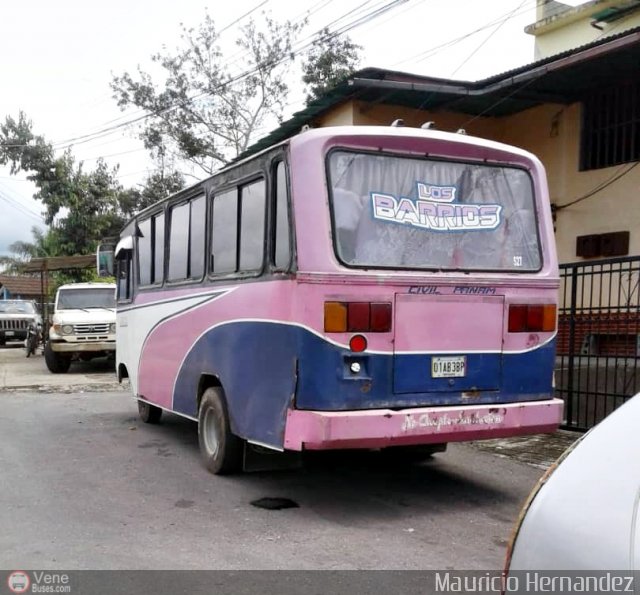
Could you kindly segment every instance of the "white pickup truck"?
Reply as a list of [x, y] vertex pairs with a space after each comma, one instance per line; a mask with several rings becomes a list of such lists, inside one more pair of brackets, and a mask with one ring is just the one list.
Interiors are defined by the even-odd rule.
[[53, 373], [63, 373], [67, 372], [73, 359], [89, 360], [95, 357], [115, 355], [116, 344], [115, 340], [116, 324], [115, 312], [116, 284], [92, 283], [75, 283], [61, 286], [57, 291], [52, 322], [44, 352], [47, 367]]

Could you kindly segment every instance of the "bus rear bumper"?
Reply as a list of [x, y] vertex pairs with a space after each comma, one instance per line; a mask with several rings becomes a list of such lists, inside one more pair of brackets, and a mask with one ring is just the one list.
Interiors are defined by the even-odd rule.
[[528, 434], [554, 432], [562, 420], [563, 402], [560, 398], [541, 401], [470, 406], [425, 407], [400, 410], [319, 411], [289, 410], [285, 430], [284, 448], [293, 451], [360, 448], [378, 448], [392, 446], [442, 443], [497, 438]]

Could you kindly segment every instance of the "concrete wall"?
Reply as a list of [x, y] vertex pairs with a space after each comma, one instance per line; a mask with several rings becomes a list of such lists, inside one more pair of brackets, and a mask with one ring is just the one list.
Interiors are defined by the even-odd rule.
[[624, 17], [609, 23], [600, 23], [602, 30], [597, 29], [591, 25], [595, 15], [610, 8], [623, 9], [633, 6], [635, 0], [592, 0], [575, 7], [563, 6], [562, 2], [542, 3], [538, 0], [538, 7], [537, 22], [527, 27], [524, 31], [535, 36], [534, 60], [545, 58], [592, 42], [609, 36], [618, 34], [640, 25], [640, 10], [635, 10]]
[[630, 255], [640, 254], [640, 168], [636, 168], [597, 194], [565, 209], [561, 207], [593, 191], [596, 187], [629, 168], [630, 163], [596, 170], [579, 171], [581, 104], [574, 104], [570, 106], [545, 105], [508, 118], [502, 141], [527, 149], [537, 155], [546, 166], [552, 204], [558, 207], [556, 223], [556, 238], [560, 262], [570, 262], [583, 260], [576, 256], [576, 236], [621, 231], [630, 231]]
[[352, 101], [348, 101], [334, 108], [329, 112], [318, 118], [314, 125], [316, 127], [340, 126], [351, 125], [354, 123], [354, 105]]
[[354, 102], [354, 118], [353, 123], [357, 125], [389, 125], [395, 120], [399, 118], [403, 119], [406, 126], [419, 127], [426, 122], [433, 121], [436, 129], [454, 132], [463, 127], [469, 134], [497, 140], [501, 133], [502, 121], [492, 118], [478, 118], [465, 114], [443, 111], [421, 110], [389, 105], [375, 104], [364, 102]]

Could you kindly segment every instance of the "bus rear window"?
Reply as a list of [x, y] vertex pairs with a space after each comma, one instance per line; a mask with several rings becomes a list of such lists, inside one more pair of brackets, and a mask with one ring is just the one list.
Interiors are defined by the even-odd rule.
[[333, 151], [328, 160], [336, 254], [345, 265], [358, 267], [530, 272], [542, 268], [532, 183], [528, 172], [517, 168], [340, 151]]

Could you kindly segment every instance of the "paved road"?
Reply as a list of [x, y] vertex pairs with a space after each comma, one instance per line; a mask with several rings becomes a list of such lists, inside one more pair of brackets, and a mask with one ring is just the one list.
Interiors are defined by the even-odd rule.
[[[209, 475], [199, 462], [195, 424], [175, 416], [167, 415], [162, 426], [148, 426], [138, 421], [134, 402], [125, 392], [41, 393], [22, 391], [0, 391], [0, 568], [127, 569], [373, 569], [501, 569], [506, 545], [521, 503], [542, 473], [540, 469], [466, 445], [458, 445], [423, 466], [386, 467], [378, 457], [340, 458], [319, 461], [305, 470], [249, 474], [225, 478]], [[294, 500], [300, 508], [272, 511], [253, 507], [250, 502], [261, 497], [284, 497]]]
[[[354, 568], [435, 569], [501, 569], [505, 547], [521, 503], [547, 464], [575, 437], [559, 432], [554, 439], [535, 437], [454, 446], [428, 464], [392, 468], [377, 456], [324, 457], [303, 470], [251, 474], [228, 478], [210, 476], [199, 463], [195, 423], [168, 415], [160, 427], [139, 423], [134, 401], [116, 384], [111, 364], [105, 360], [74, 363], [68, 374], [54, 375], [47, 370], [41, 355], [27, 359], [18, 344], [0, 350], [0, 543], [0, 568], [119, 569], [350, 569]], [[263, 497], [289, 497], [300, 507], [271, 512], [251, 506], [251, 502]]]

